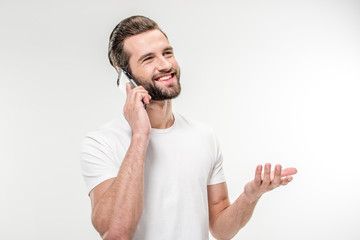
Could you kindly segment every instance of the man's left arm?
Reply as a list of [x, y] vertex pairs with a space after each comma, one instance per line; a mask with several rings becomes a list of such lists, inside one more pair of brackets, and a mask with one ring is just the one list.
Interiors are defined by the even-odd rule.
[[225, 182], [213, 185], [208, 185], [209, 218], [210, 231], [214, 237], [220, 240], [231, 239], [249, 220], [260, 197], [265, 193], [283, 185], [287, 185], [292, 179], [292, 175], [298, 171], [294, 168], [287, 168], [283, 170], [280, 164], [275, 166], [275, 171], [271, 172], [271, 164], [267, 164], [265, 164], [264, 174], [262, 174], [262, 165], [257, 166], [254, 180], [246, 184], [244, 191], [232, 205], [229, 201], [227, 187]]

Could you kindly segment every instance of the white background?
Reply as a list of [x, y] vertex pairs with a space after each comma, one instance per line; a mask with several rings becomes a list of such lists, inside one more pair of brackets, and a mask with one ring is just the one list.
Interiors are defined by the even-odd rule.
[[297, 167], [298, 172], [292, 183], [263, 196], [250, 222], [234, 239], [265, 239], [269, 240], [286, 239], [360, 239], [359, 221], [360, 213], [359, 175], [360, 117], [360, 1], [145, 1], [33, 1], [16, 1], [0, 0], [0, 162], [0, 239], [55, 239], [100, 239], [90, 223], [90, 203], [80, 171], [79, 158], [80, 142], [86, 133], [111, 120], [122, 111], [123, 98], [115, 86], [116, 74], [108, 62], [107, 55], [108, 38], [115, 25], [124, 18], [136, 14], [145, 15], [155, 20], [168, 35], [182, 70], [182, 94], [174, 101], [175, 111], [212, 125], [218, 134], [225, 158], [225, 171], [232, 202], [241, 193], [246, 182], [252, 178], [256, 164], [268, 162]]

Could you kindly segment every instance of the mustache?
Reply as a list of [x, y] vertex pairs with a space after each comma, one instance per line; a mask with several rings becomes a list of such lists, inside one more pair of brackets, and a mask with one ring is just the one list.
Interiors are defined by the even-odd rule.
[[173, 68], [171, 68], [171, 69], [163, 71], [161, 71], [157, 74], [152, 77], [153, 81], [154, 80], [160, 76], [164, 74], [168, 74], [170, 73], [175, 75], [176, 77], [178, 74], [178, 73], [177, 69]]

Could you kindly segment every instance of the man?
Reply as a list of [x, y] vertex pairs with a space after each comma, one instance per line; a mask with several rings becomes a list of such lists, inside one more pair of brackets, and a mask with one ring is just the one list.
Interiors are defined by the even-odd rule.
[[95, 131], [88, 134], [83, 143], [82, 152], [82, 167], [92, 204], [92, 223], [103, 239], [176, 239], [197, 240], [209, 238], [209, 230], [216, 239], [231, 239], [250, 218], [257, 202], [263, 193], [290, 182], [297, 169], [291, 168], [282, 170], [280, 165], [275, 165], [275, 171], [271, 175], [271, 164], [265, 164], [264, 173], [260, 164], [257, 168], [254, 180], [246, 184], [244, 191], [232, 205], [229, 200], [227, 188], [222, 167], [222, 155], [214, 133], [208, 126], [185, 118], [177, 113], [173, 113], [171, 99], [177, 97], [181, 91], [180, 82], [180, 69], [171, 46], [166, 36], [154, 21], [142, 16], [134, 16], [124, 20], [117, 25], [110, 36], [109, 53], [110, 62], [118, 72], [124, 70], [139, 86], [134, 88], [127, 84], [127, 95], [123, 115]]

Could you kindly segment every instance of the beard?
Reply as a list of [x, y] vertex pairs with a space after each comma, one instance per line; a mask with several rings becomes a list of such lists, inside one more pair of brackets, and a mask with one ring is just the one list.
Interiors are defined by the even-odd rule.
[[154, 80], [154, 77], [150, 80], [151, 81], [139, 78], [134, 75], [132, 75], [133, 79], [137, 85], [140, 85], [144, 87], [148, 92], [151, 97], [151, 100], [156, 100], [160, 101], [163, 100], [167, 100], [176, 98], [180, 94], [181, 90], [180, 79], [180, 69], [171, 69], [171, 70], [167, 72], [162, 72], [164, 73], [168, 73], [173, 72], [174, 74], [173, 78], [174, 77], [176, 77], [173, 82], [166, 86], [161, 86], [162, 84]]

